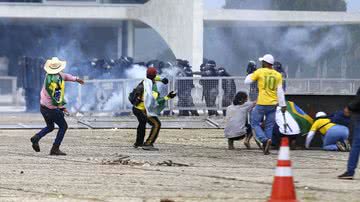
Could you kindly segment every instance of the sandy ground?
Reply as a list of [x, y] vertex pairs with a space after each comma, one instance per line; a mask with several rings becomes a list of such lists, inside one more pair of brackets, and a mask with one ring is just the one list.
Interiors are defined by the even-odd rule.
[[[61, 149], [69, 154], [65, 157], [54, 157], [48, 155], [55, 133], [50, 134], [41, 141], [41, 153], [36, 153], [32, 150], [29, 139], [36, 131], [32, 130], [0, 130], [0, 201], [157, 201], [168, 199], [175, 201], [266, 201], [270, 194], [277, 154], [274, 150], [270, 156], [264, 156], [261, 151], [256, 149], [246, 150], [240, 141], [235, 144], [239, 149], [231, 151], [226, 150], [226, 143], [222, 135], [222, 130], [208, 129], [190, 129], [178, 130], [166, 129], [161, 131], [157, 146], [161, 151], [153, 152], [132, 148], [135, 136], [135, 130], [94, 130], [88, 129], [76, 130], [68, 130]], [[300, 201], [360, 201], [360, 180], [349, 181], [339, 180], [335, 177], [344, 171], [348, 153], [344, 153], [317, 151], [291, 151], [297, 196]]]

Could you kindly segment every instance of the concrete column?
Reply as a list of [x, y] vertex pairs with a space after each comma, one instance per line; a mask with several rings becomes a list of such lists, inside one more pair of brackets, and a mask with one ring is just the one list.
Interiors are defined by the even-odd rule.
[[128, 21], [127, 24], [127, 29], [126, 27], [127, 33], [127, 53], [126, 51], [127, 56], [132, 57], [134, 57], [134, 53], [135, 39], [135, 29], [133, 21]]
[[132, 19], [138, 19], [147, 24], [159, 33], [167, 43], [177, 58], [188, 59], [193, 66], [194, 71], [198, 71], [203, 59], [203, 25], [204, 27], [203, 18], [203, 0], [151, 0], [143, 6], [129, 9], [127, 15]]
[[122, 30], [123, 30], [121, 26], [118, 27], [117, 40], [117, 58], [119, 58], [122, 56], [123, 50], [122, 52], [123, 48], [123, 44], [122, 39], [123, 41], [123, 35]]
[[122, 56], [128, 56], [133, 57], [134, 55], [135, 37], [135, 29], [133, 21], [124, 21], [122, 27], [120, 31], [119, 29], [119, 33], [121, 33], [121, 52]]

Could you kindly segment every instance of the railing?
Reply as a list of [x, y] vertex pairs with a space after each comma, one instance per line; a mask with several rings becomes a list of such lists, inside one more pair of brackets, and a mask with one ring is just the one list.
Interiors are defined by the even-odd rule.
[[0, 76], [0, 104], [8, 106], [9, 105], [19, 105], [19, 99], [17, 95], [17, 77], [4, 76]]
[[9, 0], [7, 1], [1, 1], [1, 3], [25, 3], [23, 4], [32, 3], [46, 3], [65, 4], [80, 4], [78, 5], [85, 4], [119, 4], [126, 5], [143, 4], [147, 2], [148, 1], [142, 0]]
[[[162, 97], [172, 90], [177, 92], [178, 96], [174, 99], [168, 102], [167, 110], [222, 110], [232, 102], [234, 92], [241, 91], [248, 92], [249, 86], [244, 84], [244, 77], [182, 77], [171, 79], [168, 85], [158, 84], [158, 88]], [[90, 80], [86, 81], [86, 85], [81, 86], [74, 84], [68, 84], [66, 95], [67, 93], [68, 106], [72, 106], [74, 111], [91, 112], [131, 112], [132, 106], [128, 100], [128, 95], [142, 79], [115, 79], [113, 80]], [[286, 95], [354, 95], [360, 85], [360, 80], [340, 79], [286, 79]], [[230, 81], [234, 81], [234, 90]]]

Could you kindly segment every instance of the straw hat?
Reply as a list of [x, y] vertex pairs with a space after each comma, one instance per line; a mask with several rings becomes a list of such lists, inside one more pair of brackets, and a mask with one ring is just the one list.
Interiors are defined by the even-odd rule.
[[56, 74], [60, 72], [65, 69], [66, 65], [66, 61], [62, 61], [60, 60], [56, 57], [52, 57], [52, 58], [47, 60], [44, 66], [44, 70], [49, 74]]

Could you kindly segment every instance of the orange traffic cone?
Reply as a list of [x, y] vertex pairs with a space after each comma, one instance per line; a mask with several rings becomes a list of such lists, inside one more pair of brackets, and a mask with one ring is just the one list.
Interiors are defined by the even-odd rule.
[[296, 196], [291, 167], [290, 154], [289, 143], [288, 138], [284, 137], [281, 141], [281, 146], [279, 152], [278, 160], [277, 165], [276, 172], [273, 183], [271, 196], [268, 202], [299, 202], [296, 200]]

